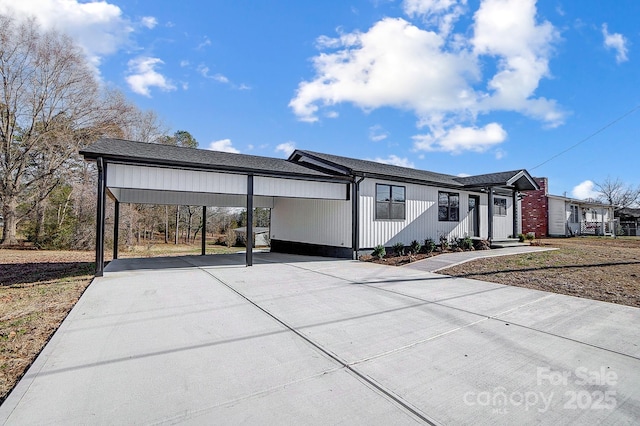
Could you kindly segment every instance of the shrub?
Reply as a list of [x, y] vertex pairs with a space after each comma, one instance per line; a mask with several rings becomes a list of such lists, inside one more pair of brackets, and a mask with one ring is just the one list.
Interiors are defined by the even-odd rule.
[[414, 254], [414, 255], [419, 253], [422, 247], [422, 246], [417, 240], [413, 240], [410, 245], [409, 249], [412, 254]]
[[535, 238], [535, 234], [531, 232], [525, 235], [525, 239], [530, 242], [534, 240]]
[[377, 245], [374, 249], [372, 253], [372, 256], [377, 258], [379, 259], [383, 258], [386, 254], [386, 250], [384, 246], [382, 245]]
[[392, 247], [394, 252], [396, 256], [402, 256], [404, 255], [405, 247], [403, 243], [401, 242], [396, 242]]
[[443, 251], [444, 251], [449, 248], [449, 241], [447, 235], [443, 234], [439, 237], [440, 246], [440, 250]]
[[525, 235], [521, 233], [519, 235], [518, 233], [518, 238], [519, 242], [524, 242], [525, 240]]
[[424, 241], [424, 244], [422, 248], [424, 252], [428, 253], [428, 254], [433, 252], [436, 248], [437, 247], [435, 242], [433, 239], [429, 238]]
[[458, 243], [458, 247], [459, 247], [463, 250], [467, 251], [474, 250], [473, 241], [469, 236], [465, 236], [464, 238], [460, 238], [457, 243]]
[[236, 233], [234, 231], [230, 226], [226, 231], [225, 236], [225, 242], [226, 246], [230, 248], [236, 245], [237, 237]]

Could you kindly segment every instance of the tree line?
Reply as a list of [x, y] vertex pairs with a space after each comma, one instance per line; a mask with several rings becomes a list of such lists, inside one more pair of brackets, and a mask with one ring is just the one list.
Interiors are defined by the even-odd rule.
[[[3, 222], [0, 246], [12, 246], [18, 244], [20, 236], [42, 248], [92, 249], [95, 239], [95, 210], [96, 172], [95, 165], [84, 161], [79, 154], [80, 150], [102, 137], [118, 138], [196, 148], [199, 142], [186, 130], [172, 132], [153, 110], [140, 110], [118, 90], [102, 85], [89, 65], [80, 47], [68, 36], [55, 30], [43, 30], [34, 19], [20, 20], [11, 15], [0, 15], [0, 205]], [[121, 209], [122, 244], [130, 246], [159, 239], [167, 243], [193, 243], [202, 228], [202, 206], [173, 206], [127, 205]], [[242, 213], [236, 209], [213, 209], [206, 228], [217, 233], [225, 233], [230, 227], [242, 225]], [[112, 210], [108, 208], [108, 226], [113, 226]]]

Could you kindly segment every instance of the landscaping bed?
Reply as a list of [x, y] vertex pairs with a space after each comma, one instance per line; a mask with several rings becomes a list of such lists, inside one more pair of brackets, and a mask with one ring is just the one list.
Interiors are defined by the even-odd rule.
[[490, 246], [489, 242], [485, 240], [473, 240], [470, 238], [460, 238], [451, 240], [442, 239], [437, 243], [432, 240], [425, 240], [424, 244], [414, 241], [408, 247], [400, 243], [395, 245], [388, 250], [381, 246], [376, 247], [371, 255], [363, 255], [358, 258], [362, 261], [389, 265], [392, 266], [398, 266], [447, 253], [466, 251], [483, 250], [489, 250]]

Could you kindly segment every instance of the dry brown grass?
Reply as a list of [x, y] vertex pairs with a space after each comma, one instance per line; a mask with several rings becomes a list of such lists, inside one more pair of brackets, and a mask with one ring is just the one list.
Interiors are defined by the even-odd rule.
[[90, 282], [94, 270], [93, 253], [87, 252], [42, 251], [24, 250], [0, 250], [0, 403], [5, 399], [8, 393], [23, 374], [77, 301]]
[[640, 237], [623, 237], [614, 239], [609, 237], [578, 237], [566, 239], [545, 239], [540, 243], [544, 246], [559, 248], [554, 251], [481, 259], [439, 271], [440, 273], [459, 277], [471, 278], [504, 284], [536, 289], [632, 306], [640, 307]]

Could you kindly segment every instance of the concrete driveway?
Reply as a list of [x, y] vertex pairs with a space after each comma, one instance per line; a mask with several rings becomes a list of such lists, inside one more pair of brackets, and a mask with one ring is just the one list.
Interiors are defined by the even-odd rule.
[[242, 255], [125, 260], [110, 262], [103, 278], [96, 278], [28, 372], [0, 409], [0, 424], [370, 424], [594, 424], [599, 423], [638, 424], [640, 413], [640, 309], [466, 279], [456, 279], [407, 268], [395, 268], [360, 262], [275, 254], [255, 254], [255, 267], [244, 268]]

